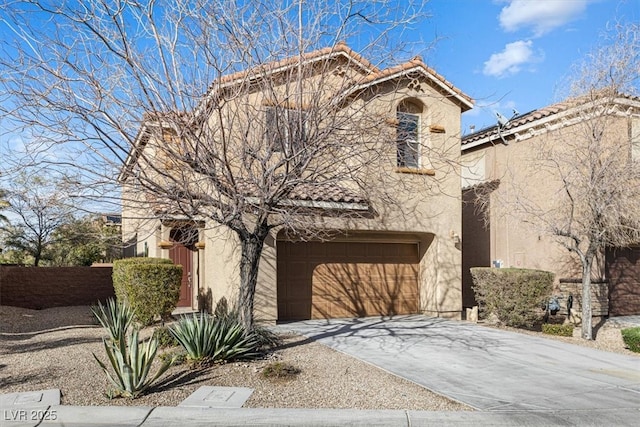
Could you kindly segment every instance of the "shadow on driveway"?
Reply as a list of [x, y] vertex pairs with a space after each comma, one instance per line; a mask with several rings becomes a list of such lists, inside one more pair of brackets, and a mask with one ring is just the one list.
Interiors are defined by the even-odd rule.
[[474, 324], [416, 315], [384, 318], [313, 320], [281, 324], [278, 330], [295, 332], [421, 385], [435, 392], [481, 410], [531, 410], [640, 408], [640, 359], [528, 335], [484, 327]]

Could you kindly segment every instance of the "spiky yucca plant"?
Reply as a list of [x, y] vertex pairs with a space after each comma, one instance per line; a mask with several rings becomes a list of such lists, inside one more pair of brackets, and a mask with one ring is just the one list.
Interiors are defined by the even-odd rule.
[[133, 323], [134, 315], [133, 311], [128, 304], [118, 302], [113, 298], [109, 298], [104, 306], [99, 301], [97, 307], [92, 307], [91, 309], [94, 315], [105, 330], [109, 333], [111, 340], [115, 343], [124, 340], [126, 333]]
[[188, 358], [192, 361], [201, 363], [206, 362], [226, 361], [236, 359], [255, 357], [259, 345], [253, 334], [247, 333], [239, 321], [231, 318], [217, 318], [204, 314], [198, 315], [194, 313], [192, 317], [185, 317], [171, 327], [170, 331], [187, 353]]
[[118, 341], [103, 340], [104, 347], [108, 357], [113, 373], [107, 367], [94, 353], [93, 356], [106, 375], [108, 379], [114, 387], [114, 392], [109, 395], [115, 397], [128, 397], [134, 399], [144, 393], [162, 374], [168, 370], [173, 363], [174, 359], [164, 360], [155, 374], [149, 378], [149, 373], [158, 349], [158, 341], [155, 337], [143, 342], [139, 342], [137, 329], [133, 329], [126, 337]]

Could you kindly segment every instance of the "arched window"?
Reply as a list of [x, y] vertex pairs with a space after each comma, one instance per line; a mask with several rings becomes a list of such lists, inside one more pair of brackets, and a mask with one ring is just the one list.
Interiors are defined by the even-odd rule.
[[400, 103], [397, 108], [397, 119], [398, 123], [397, 132], [397, 164], [399, 167], [420, 168], [420, 119], [423, 108], [421, 104], [415, 101], [405, 100]]

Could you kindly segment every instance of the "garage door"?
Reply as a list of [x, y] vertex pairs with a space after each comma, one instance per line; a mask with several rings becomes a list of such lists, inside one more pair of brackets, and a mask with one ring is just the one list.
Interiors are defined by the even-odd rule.
[[289, 242], [279, 241], [277, 249], [278, 295], [278, 320], [298, 320], [316, 318], [358, 317], [417, 313], [419, 308], [418, 275], [419, 256], [417, 243], [339, 242], [324, 243], [318, 242]]
[[606, 272], [609, 283], [609, 316], [616, 316], [640, 314], [640, 248], [619, 248], [617, 249], [609, 249], [606, 253]]

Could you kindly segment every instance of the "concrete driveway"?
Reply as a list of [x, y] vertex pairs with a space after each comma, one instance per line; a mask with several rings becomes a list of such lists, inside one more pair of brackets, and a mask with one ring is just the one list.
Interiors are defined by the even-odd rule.
[[282, 324], [279, 328], [296, 332], [419, 384], [435, 392], [484, 411], [535, 410], [582, 410], [632, 408], [640, 409], [640, 358], [601, 351], [548, 339], [489, 328], [470, 323], [450, 321], [422, 316], [400, 316], [390, 320], [377, 318], [338, 320], [316, 320]]

